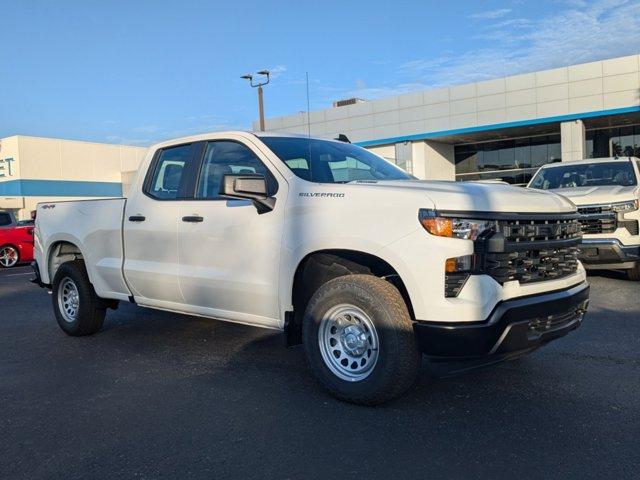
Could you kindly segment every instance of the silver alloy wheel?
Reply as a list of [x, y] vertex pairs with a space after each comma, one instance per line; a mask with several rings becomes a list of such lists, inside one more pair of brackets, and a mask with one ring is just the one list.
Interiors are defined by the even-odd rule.
[[0, 266], [7, 268], [15, 266], [17, 264], [19, 257], [18, 252], [15, 247], [11, 246], [4, 246], [0, 251]]
[[72, 323], [76, 320], [79, 309], [79, 293], [75, 283], [70, 277], [65, 277], [61, 282], [58, 291], [58, 308], [65, 321]]
[[375, 367], [379, 354], [379, 341], [376, 329], [371, 319], [362, 309], [350, 304], [339, 304], [328, 310], [323, 317], [320, 324], [318, 334], [319, 347], [323, 360], [332, 373], [344, 380], [354, 382], [363, 380], [369, 376]]

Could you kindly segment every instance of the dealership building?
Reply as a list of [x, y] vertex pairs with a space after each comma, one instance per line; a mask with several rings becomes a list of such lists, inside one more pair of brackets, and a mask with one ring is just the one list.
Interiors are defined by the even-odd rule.
[[13, 136], [0, 139], [0, 210], [9, 210], [15, 213], [19, 219], [28, 219], [39, 202], [80, 199], [119, 197], [126, 193], [134, 175], [147, 149], [138, 147], [25, 136]]
[[472, 83], [416, 92], [370, 101], [351, 99], [335, 102], [333, 108], [267, 119], [265, 129], [269, 131], [291, 132], [329, 138], [344, 134], [350, 141], [373, 151], [422, 179], [469, 180], [501, 179], [514, 184], [526, 183], [539, 166], [552, 162], [620, 155], [640, 155], [640, 55], [622, 57]]

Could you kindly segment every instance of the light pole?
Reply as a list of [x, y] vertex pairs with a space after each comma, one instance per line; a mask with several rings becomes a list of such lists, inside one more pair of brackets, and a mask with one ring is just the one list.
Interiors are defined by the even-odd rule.
[[262, 87], [268, 84], [270, 80], [270, 74], [269, 70], [264, 69], [256, 73], [266, 77], [266, 81], [258, 82], [254, 83], [252, 74], [246, 74], [240, 77], [249, 81], [251, 87], [258, 89], [259, 119], [260, 131], [265, 131], [264, 109], [263, 102], [263, 89]]

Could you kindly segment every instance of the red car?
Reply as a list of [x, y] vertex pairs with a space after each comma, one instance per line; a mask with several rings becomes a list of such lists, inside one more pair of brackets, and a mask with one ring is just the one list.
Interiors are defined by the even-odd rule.
[[16, 222], [15, 218], [11, 212], [4, 211], [0, 211], [0, 268], [8, 268], [20, 263], [33, 261], [33, 225], [28, 222], [24, 224]]

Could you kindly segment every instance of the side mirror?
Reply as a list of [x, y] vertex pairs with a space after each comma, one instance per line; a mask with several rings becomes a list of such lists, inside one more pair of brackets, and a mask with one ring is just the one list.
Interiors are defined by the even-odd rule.
[[273, 210], [275, 206], [276, 199], [269, 196], [266, 178], [264, 175], [256, 174], [245, 175], [235, 174], [230, 175], [224, 175], [220, 188], [220, 195], [231, 198], [252, 200], [257, 209], [259, 214], [266, 213]]

